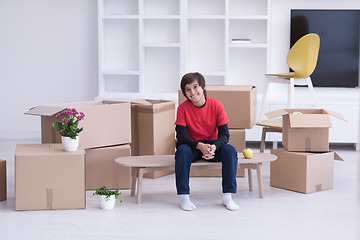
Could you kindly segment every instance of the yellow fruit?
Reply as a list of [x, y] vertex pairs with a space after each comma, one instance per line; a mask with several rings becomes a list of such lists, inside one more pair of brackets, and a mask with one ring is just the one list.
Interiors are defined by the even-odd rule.
[[243, 154], [246, 159], [251, 159], [253, 157], [253, 153], [252, 149], [248, 148], [247, 148], [243, 150]]

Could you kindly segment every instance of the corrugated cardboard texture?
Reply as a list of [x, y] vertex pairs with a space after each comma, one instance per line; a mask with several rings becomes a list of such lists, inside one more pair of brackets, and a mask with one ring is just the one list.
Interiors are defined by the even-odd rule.
[[[160, 100], [137, 100], [131, 105], [132, 129], [132, 155], [136, 156], [143, 155], [163, 155], [174, 154], [175, 148], [175, 128], [174, 124], [175, 120], [175, 103], [171, 101]], [[150, 104], [142, 104], [145, 101]]]
[[116, 146], [98, 148], [90, 149], [85, 149], [86, 157], [86, 189], [88, 190], [98, 188], [105, 186], [109, 189], [129, 189], [131, 186], [131, 171], [130, 167], [125, 167], [118, 164], [113, 160], [118, 157], [131, 156], [131, 149], [129, 144], [124, 145]]
[[[131, 146], [132, 150], [132, 155], [136, 156], [147, 155], [170, 155], [175, 153], [175, 103], [171, 101], [161, 100], [143, 100], [138, 100], [132, 101], [131, 109], [132, 125], [132, 142]], [[173, 173], [174, 171], [165, 170], [163, 171], [156, 171], [144, 174], [144, 177], [149, 178], [155, 178], [167, 175]]]
[[48, 115], [52, 113], [49, 109], [54, 108], [55, 112], [59, 110], [59, 107], [64, 109], [65, 107], [74, 108], [80, 112], [84, 112], [85, 116], [84, 120], [79, 122], [79, 126], [85, 129], [79, 134], [80, 142], [80, 147], [87, 149], [90, 148], [122, 144], [126, 144], [131, 142], [131, 116], [130, 103], [111, 102], [103, 101], [89, 101], [91, 102], [71, 103], [55, 105], [49, 105], [44, 111], [44, 106], [36, 106], [24, 114], [36, 114], [41, 116], [41, 131], [42, 143], [61, 143], [61, 135], [51, 127], [52, 123], [57, 121], [55, 115]]
[[6, 161], [0, 159], [0, 201], [3, 201], [7, 199], [7, 180], [6, 165]]
[[304, 193], [310, 193], [333, 188], [333, 182], [334, 152], [319, 153], [297, 152], [289, 152], [284, 149], [274, 149], [270, 152], [278, 157], [278, 159], [270, 164], [270, 184], [271, 186]]
[[[251, 129], [256, 123], [257, 91], [256, 87], [252, 86], [206, 86], [207, 96], [219, 100], [223, 104], [226, 112], [229, 119], [229, 128], [240, 129]], [[186, 100], [182, 93], [181, 89], [178, 89], [179, 104]]]
[[15, 210], [38, 210], [61, 209], [84, 209], [86, 204], [85, 187], [85, 152], [82, 148], [75, 152], [65, 152], [61, 144], [20, 144], [16, 146], [15, 159]]
[[[329, 150], [329, 129], [325, 127], [317, 127], [319, 128], [314, 127], [292, 128], [290, 119], [288, 115], [284, 115], [283, 118], [282, 139], [282, 143], [285, 148], [289, 151], [298, 151], [325, 152]], [[316, 121], [316, 117], [314, 115], [313, 121]]]
[[[242, 150], [246, 148], [245, 134], [245, 130], [243, 129], [229, 129], [230, 136], [229, 143], [230, 144], [234, 146], [236, 148], [237, 152], [242, 152]], [[190, 172], [190, 176], [195, 177], [221, 177], [222, 175], [222, 170], [220, 169], [192, 169]], [[237, 177], [244, 177], [245, 175], [245, 169], [243, 168], [238, 168], [237, 171]]]

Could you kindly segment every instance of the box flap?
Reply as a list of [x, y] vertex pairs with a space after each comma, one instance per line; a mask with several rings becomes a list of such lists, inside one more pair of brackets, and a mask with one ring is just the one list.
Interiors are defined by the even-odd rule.
[[166, 100], [154, 100], [140, 99], [142, 100], [137, 100], [130, 102], [136, 107], [136, 111], [140, 112], [151, 113], [157, 113], [174, 109], [175, 111], [175, 102]]
[[153, 104], [149, 101], [145, 99], [138, 99], [136, 100], [132, 100], [131, 103], [138, 104], [148, 105], [152, 105]]
[[270, 112], [264, 114], [269, 118], [273, 118], [278, 117], [289, 113], [285, 110], [287, 109], [280, 109]]
[[331, 123], [330, 116], [327, 114], [300, 114], [302, 115], [294, 114], [289, 114], [290, 126], [292, 128], [327, 128], [331, 127]]
[[334, 158], [335, 160], [344, 161], [338, 154], [339, 153], [334, 152]]
[[30, 109], [26, 112], [24, 114], [32, 115], [45, 116], [52, 116], [57, 113], [65, 109], [64, 107], [60, 106], [48, 106], [40, 105], [35, 107], [34, 107]]
[[324, 113], [325, 112], [335, 117], [345, 121], [347, 122], [347, 121], [343, 116], [342, 114], [335, 112], [330, 110], [324, 109]]

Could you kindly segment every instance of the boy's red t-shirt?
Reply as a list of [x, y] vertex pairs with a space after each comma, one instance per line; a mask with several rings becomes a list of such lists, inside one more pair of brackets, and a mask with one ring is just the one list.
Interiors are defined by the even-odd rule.
[[195, 107], [190, 100], [187, 100], [181, 104], [179, 106], [177, 110], [177, 116], [175, 124], [185, 126], [189, 137], [197, 141], [209, 141], [218, 139], [218, 126], [220, 126], [229, 123], [229, 121], [225, 111], [222, 103], [215, 99], [207, 97], [205, 106], [201, 108]]

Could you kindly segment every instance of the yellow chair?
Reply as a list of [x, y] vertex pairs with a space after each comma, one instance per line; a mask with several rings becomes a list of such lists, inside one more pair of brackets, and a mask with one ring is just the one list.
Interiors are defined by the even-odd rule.
[[265, 86], [260, 113], [260, 120], [262, 117], [265, 103], [267, 99], [268, 95], [268, 87], [270, 82], [283, 83], [289, 84], [287, 108], [294, 108], [294, 86], [299, 85], [308, 86], [310, 92], [312, 96], [314, 102], [315, 108], [318, 108], [318, 102], [313, 86], [310, 76], [313, 72], [317, 64], [320, 43], [320, 39], [318, 35], [314, 33], [310, 33], [300, 38], [292, 47], [289, 52], [287, 56], [287, 63], [289, 67], [293, 70], [293, 72], [274, 74], [266, 74], [268, 77]]

